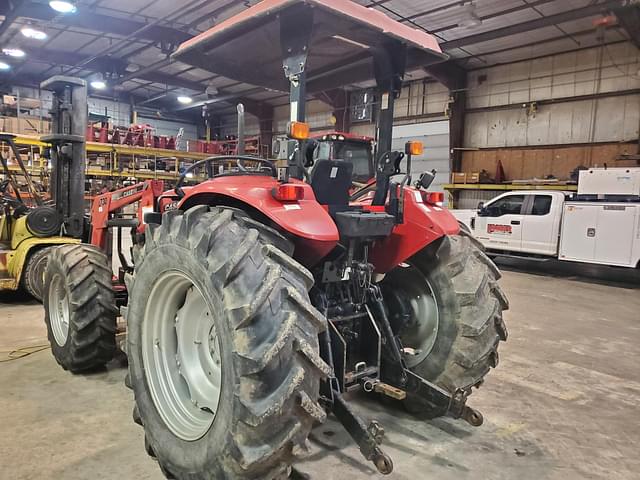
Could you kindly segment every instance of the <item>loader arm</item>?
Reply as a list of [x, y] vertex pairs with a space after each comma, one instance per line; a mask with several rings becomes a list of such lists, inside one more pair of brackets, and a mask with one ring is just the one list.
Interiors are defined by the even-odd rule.
[[139, 202], [137, 214], [136, 227], [140, 231], [144, 228], [142, 220], [145, 212], [153, 210], [155, 201], [162, 193], [164, 189], [164, 182], [155, 180], [149, 180], [114, 191], [103, 194], [94, 198], [91, 210], [91, 243], [103, 250], [106, 250], [107, 246], [108, 233], [109, 227], [123, 225], [116, 225], [115, 219], [112, 219], [113, 214], [119, 211], [123, 208], [134, 203]]

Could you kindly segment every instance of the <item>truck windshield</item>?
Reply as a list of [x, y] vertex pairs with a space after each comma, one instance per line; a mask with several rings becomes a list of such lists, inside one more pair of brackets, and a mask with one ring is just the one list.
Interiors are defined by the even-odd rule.
[[374, 177], [371, 145], [364, 142], [355, 142], [341, 141], [334, 144], [333, 158], [348, 161], [354, 165], [353, 174], [353, 181], [361, 183], [365, 183], [369, 180]]

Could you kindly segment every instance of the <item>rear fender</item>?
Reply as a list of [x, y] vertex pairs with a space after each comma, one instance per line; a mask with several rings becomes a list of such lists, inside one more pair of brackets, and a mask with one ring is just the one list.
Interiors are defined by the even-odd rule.
[[178, 209], [185, 210], [197, 205], [224, 205], [242, 209], [262, 220], [266, 220], [290, 236], [296, 245], [295, 258], [306, 266], [312, 266], [334, 249], [338, 242], [339, 236], [336, 225], [328, 213], [316, 200], [312, 188], [303, 182], [298, 182], [304, 189], [304, 198], [297, 202], [280, 202], [273, 197], [272, 190], [280, 184], [275, 178], [264, 176], [247, 175], [220, 177], [204, 182], [185, 191], [186, 195], [177, 205]]
[[391, 270], [437, 240], [447, 235], [457, 235], [460, 230], [457, 220], [447, 209], [425, 202], [420, 190], [406, 186], [405, 191], [404, 216], [404, 223], [396, 226], [390, 236], [374, 245], [371, 251], [370, 258], [375, 267], [377, 273], [385, 273]]

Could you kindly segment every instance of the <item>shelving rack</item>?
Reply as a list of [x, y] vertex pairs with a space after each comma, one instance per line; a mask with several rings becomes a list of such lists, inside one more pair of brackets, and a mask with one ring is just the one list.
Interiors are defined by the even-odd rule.
[[[209, 154], [182, 151], [97, 143], [87, 141], [87, 163], [86, 174], [88, 179], [132, 179], [136, 180], [157, 179], [171, 182], [177, 180], [180, 174], [180, 167], [189, 165], [199, 160], [207, 158]], [[36, 137], [18, 135], [15, 139], [16, 144], [23, 154], [30, 173], [35, 177], [46, 177], [48, 173], [48, 164], [41, 154], [42, 149], [48, 146]], [[171, 170], [157, 168], [158, 163], [171, 164]], [[18, 171], [17, 165], [10, 165], [10, 169]]]

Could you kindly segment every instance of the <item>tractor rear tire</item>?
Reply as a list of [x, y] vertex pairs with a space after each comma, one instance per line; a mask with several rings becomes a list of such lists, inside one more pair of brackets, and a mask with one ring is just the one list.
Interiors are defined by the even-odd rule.
[[71, 244], [54, 248], [50, 253], [45, 276], [44, 306], [46, 327], [54, 358], [64, 369], [76, 373], [92, 370], [103, 366], [111, 360], [116, 352], [116, 327], [117, 311], [112, 284], [112, 274], [106, 255], [95, 247], [84, 244]]
[[[460, 391], [470, 394], [472, 387], [479, 387], [490, 369], [498, 365], [498, 344], [507, 339], [507, 330], [503, 320], [502, 311], [508, 309], [508, 302], [497, 282], [501, 276], [499, 270], [485, 254], [477, 240], [464, 232], [459, 235], [448, 236], [429, 246], [410, 259], [404, 267], [399, 267], [387, 275], [383, 284], [383, 291], [390, 310], [390, 316], [395, 325], [401, 325], [399, 333], [404, 347], [414, 348], [414, 355], [404, 357], [412, 371], [452, 393]], [[405, 401], [406, 408], [411, 412], [439, 416], [447, 412], [434, 410], [431, 406], [419, 398], [409, 395]]]
[[48, 256], [54, 247], [48, 246], [50, 247], [43, 247], [30, 254], [25, 264], [23, 271], [21, 283], [23, 288], [34, 298], [39, 302], [43, 301], [44, 279], [47, 264]]
[[325, 420], [326, 413], [318, 403], [320, 381], [332, 372], [319, 356], [318, 334], [326, 328], [326, 320], [310, 303], [308, 293], [314, 279], [306, 269], [291, 258], [293, 245], [274, 230], [233, 210], [198, 206], [185, 211], [171, 211], [164, 214], [161, 225], [148, 225], [143, 245], [136, 252], [134, 275], [126, 277], [130, 302], [124, 311], [128, 325], [129, 372], [127, 382], [135, 394], [134, 421], [144, 427], [146, 452], [157, 460], [165, 477], [180, 480], [243, 480], [287, 478], [297, 446], [304, 449], [313, 424]]

